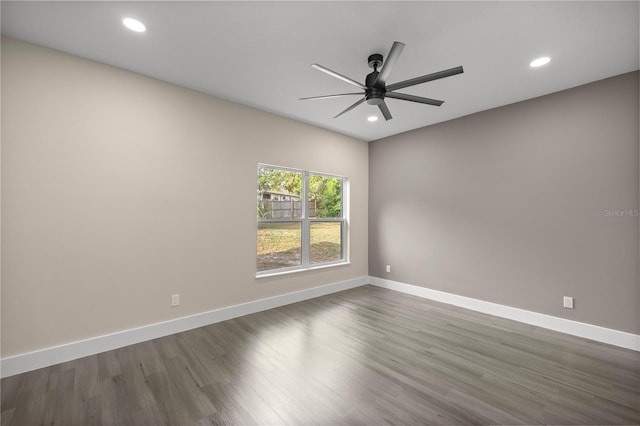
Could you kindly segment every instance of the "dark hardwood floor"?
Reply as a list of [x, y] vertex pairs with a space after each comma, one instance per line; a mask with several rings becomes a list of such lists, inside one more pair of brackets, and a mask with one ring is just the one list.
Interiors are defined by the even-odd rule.
[[638, 353], [370, 286], [366, 286], [185, 332], [3, 379], [1, 393], [1, 425], [166, 425], [255, 424], [334, 425], [417, 424], [423, 425], [510, 424], [640, 424], [640, 357]]

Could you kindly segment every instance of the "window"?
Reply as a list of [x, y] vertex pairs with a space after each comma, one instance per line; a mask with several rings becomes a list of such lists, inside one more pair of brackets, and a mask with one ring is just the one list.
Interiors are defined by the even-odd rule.
[[257, 275], [264, 275], [272, 273], [306, 269], [345, 262], [346, 223], [344, 210], [344, 191], [346, 179], [342, 177], [258, 164], [257, 180]]

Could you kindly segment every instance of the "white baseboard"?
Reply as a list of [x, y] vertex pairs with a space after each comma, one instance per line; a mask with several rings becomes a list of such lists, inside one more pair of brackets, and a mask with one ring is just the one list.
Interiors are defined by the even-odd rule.
[[500, 317], [509, 319], [573, 335], [633, 350], [640, 351], [640, 335], [630, 333], [579, 322], [543, 314], [471, 298], [404, 283], [389, 280], [377, 277], [369, 277], [369, 283], [376, 286], [398, 291], [420, 297], [437, 301]]
[[633, 350], [640, 351], [640, 336], [638, 335], [547, 315], [417, 286], [375, 277], [362, 276], [357, 278], [231, 306], [163, 322], [95, 337], [0, 359], [0, 377], [6, 377], [129, 345], [138, 343], [238, 317], [294, 303], [369, 284], [477, 311], [581, 337]]
[[0, 376], [4, 378], [17, 374], [122, 347], [219, 322], [238, 317], [286, 305], [357, 287], [368, 284], [370, 277], [364, 276], [357, 278], [285, 294], [218, 309], [189, 316], [100, 336], [4, 358], [0, 360]]

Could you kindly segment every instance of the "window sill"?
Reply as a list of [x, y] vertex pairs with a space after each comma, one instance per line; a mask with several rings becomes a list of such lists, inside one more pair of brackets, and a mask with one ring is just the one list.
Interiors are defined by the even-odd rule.
[[340, 262], [315, 266], [307, 268], [302, 268], [283, 271], [276, 271], [258, 274], [256, 274], [256, 279], [268, 278], [293, 274], [310, 271], [313, 271], [341, 266], [350, 265], [350, 261], [343, 261], [345, 262]]

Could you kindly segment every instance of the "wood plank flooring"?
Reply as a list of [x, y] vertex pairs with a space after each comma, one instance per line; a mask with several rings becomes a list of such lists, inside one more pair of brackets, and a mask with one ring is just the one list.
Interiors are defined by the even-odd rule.
[[574, 424], [640, 424], [640, 354], [634, 352], [371, 286], [366, 286], [236, 319], [6, 378], [1, 381], [1, 425], [201, 425], [222, 424], [361, 425]]

